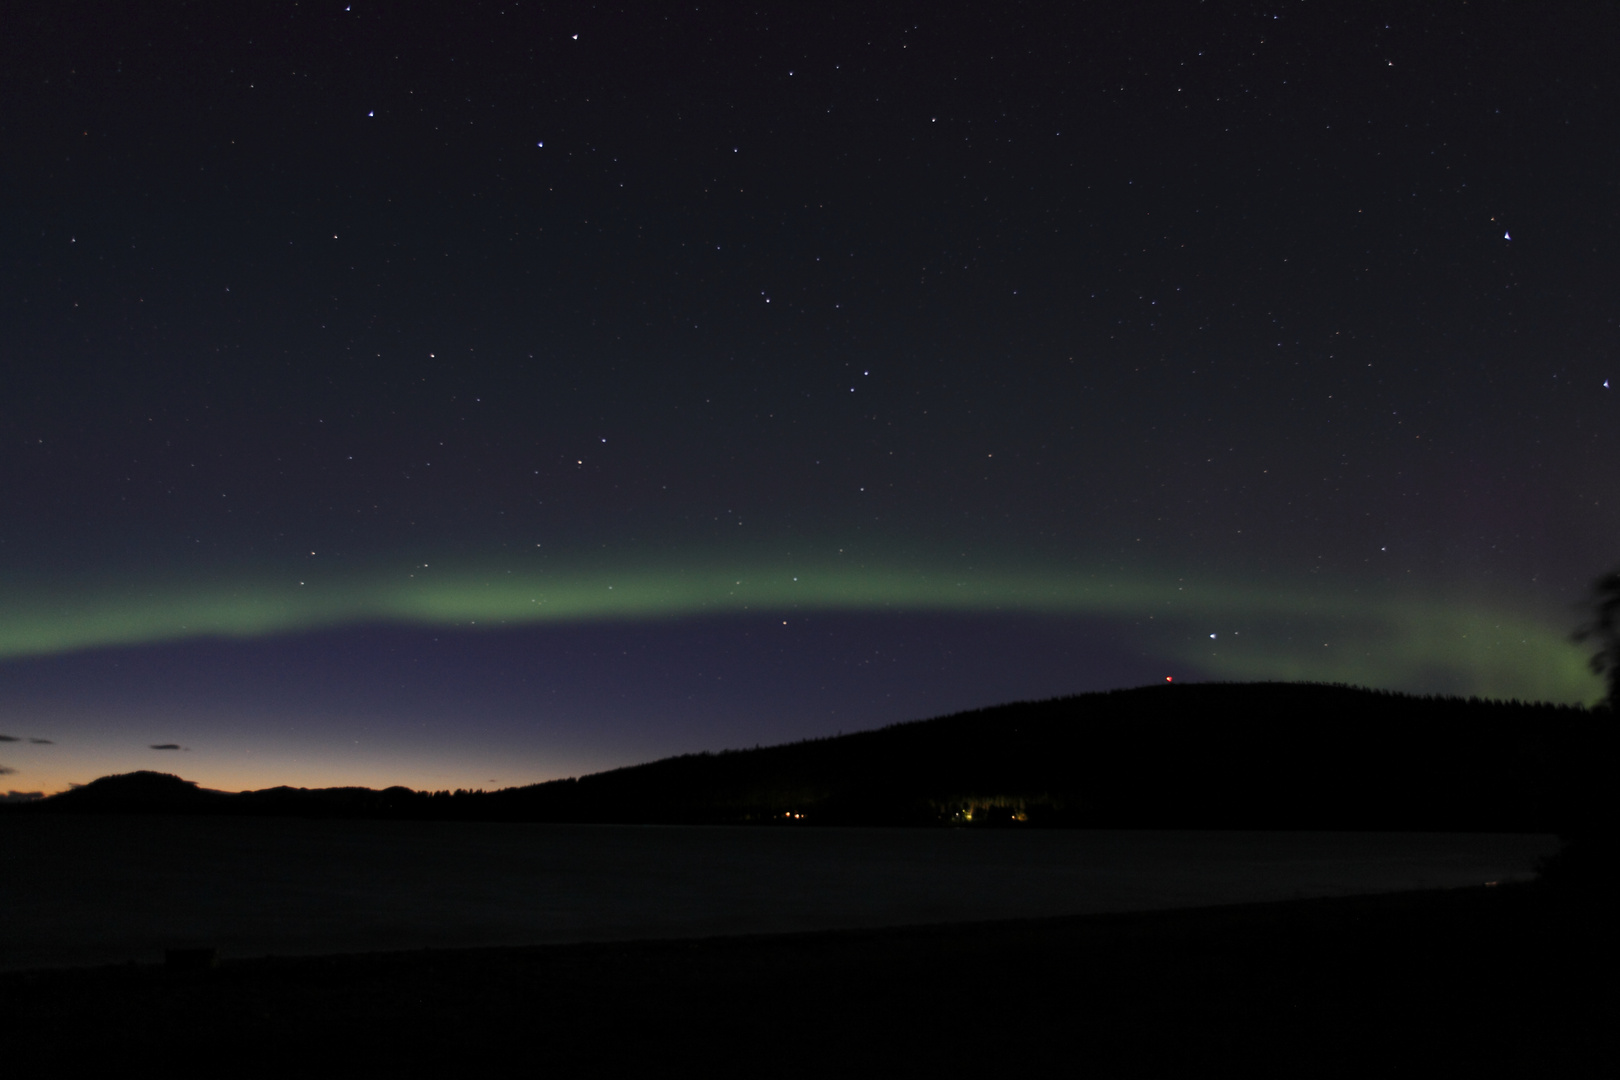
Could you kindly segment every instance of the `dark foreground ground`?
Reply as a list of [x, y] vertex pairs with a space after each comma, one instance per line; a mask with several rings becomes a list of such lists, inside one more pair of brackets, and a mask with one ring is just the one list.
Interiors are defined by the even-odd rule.
[[146, 965], [0, 975], [0, 1041], [11, 1076], [23, 1063], [61, 1073], [95, 1061], [234, 1074], [504, 1069], [514, 1064], [553, 1075], [618, 1074], [629, 1068], [722, 1075], [960, 1075], [1041, 1068], [1082, 1076], [1197, 1076], [1240, 1068], [1250, 1076], [1617, 1076], [1610, 903], [1531, 886], [1509, 886], [1182, 911], [885, 930], [666, 942], [227, 961], [212, 970], [176, 971]]

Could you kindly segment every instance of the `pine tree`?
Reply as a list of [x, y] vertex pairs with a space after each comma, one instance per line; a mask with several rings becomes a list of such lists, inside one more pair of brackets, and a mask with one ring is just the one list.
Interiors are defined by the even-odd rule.
[[1589, 603], [1593, 618], [1575, 631], [1574, 640], [1581, 643], [1596, 641], [1597, 649], [1589, 662], [1593, 672], [1606, 680], [1608, 692], [1606, 703], [1611, 711], [1620, 712], [1620, 568], [1604, 575], [1594, 582]]

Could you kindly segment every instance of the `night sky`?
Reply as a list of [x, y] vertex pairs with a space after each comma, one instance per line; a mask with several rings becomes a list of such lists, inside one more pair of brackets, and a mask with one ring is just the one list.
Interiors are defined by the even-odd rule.
[[1602, 690], [1569, 637], [1590, 582], [1620, 559], [1620, 70], [1613, 4], [1408, 3], [597, 5], [303, 3], [8, 6], [0, 36], [0, 632], [0, 789], [52, 792], [112, 772], [157, 768], [221, 789], [356, 784], [437, 789], [522, 784], [680, 753], [822, 736], [1012, 700], [1179, 680], [1313, 679], [1401, 690], [1592, 702]]

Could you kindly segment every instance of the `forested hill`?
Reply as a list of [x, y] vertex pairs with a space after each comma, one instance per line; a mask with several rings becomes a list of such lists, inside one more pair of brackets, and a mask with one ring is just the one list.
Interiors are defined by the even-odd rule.
[[1614, 719], [1606, 713], [1568, 706], [1413, 696], [1313, 683], [1167, 685], [1005, 705], [865, 732], [758, 749], [688, 755], [587, 776], [491, 792], [279, 788], [234, 794], [208, 792], [162, 773], [124, 774], [14, 809], [25, 812], [161, 812], [632, 823], [937, 824], [1143, 828], [1356, 829], [1558, 831], [1590, 816], [1613, 754]]

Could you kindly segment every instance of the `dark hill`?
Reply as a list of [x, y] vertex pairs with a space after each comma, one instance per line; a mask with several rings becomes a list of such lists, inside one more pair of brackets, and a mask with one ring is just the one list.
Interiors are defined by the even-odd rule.
[[1324, 828], [1541, 831], [1577, 813], [1599, 779], [1591, 766], [1607, 754], [1608, 727], [1583, 708], [1449, 698], [1425, 698], [1335, 686], [1278, 683], [1160, 686], [1001, 706], [833, 738], [748, 751], [686, 756], [579, 778], [493, 793], [487, 798], [512, 816], [575, 820], [771, 820], [902, 824], [963, 820], [1004, 824], [1020, 813], [1032, 824], [1108, 827]]
[[233, 797], [226, 793], [197, 788], [197, 783], [171, 774], [143, 770], [106, 776], [44, 800], [60, 809], [80, 812], [121, 813], [163, 813], [201, 811], [224, 806]]
[[[689, 755], [577, 778], [491, 792], [421, 793], [403, 789], [273, 789], [184, 804], [175, 790], [173, 808], [208, 812], [585, 822], [1047, 825], [1077, 827], [1566, 831], [1571, 821], [1587, 819], [1612, 753], [1613, 728], [1599, 714], [1578, 707], [1414, 696], [1327, 685], [1276, 683], [1159, 686], [1000, 706], [866, 732], [753, 750]], [[91, 786], [18, 809], [95, 809], [82, 796]]]

